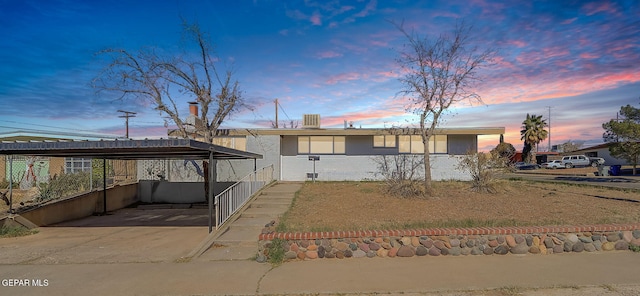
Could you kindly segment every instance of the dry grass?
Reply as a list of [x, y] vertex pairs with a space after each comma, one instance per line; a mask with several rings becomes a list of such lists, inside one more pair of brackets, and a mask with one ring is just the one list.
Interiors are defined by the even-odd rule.
[[306, 183], [299, 192], [291, 208], [280, 221], [278, 231], [329, 231], [352, 230], [396, 229], [439, 227], [515, 226], [544, 225], [573, 225], [640, 222], [640, 194], [636, 191], [627, 191], [587, 186], [503, 180], [498, 184], [499, 193], [491, 194], [472, 193], [469, 189], [469, 182], [436, 182], [434, 185], [436, 193], [434, 197], [405, 199], [388, 196], [383, 193], [380, 182], [328, 182]]

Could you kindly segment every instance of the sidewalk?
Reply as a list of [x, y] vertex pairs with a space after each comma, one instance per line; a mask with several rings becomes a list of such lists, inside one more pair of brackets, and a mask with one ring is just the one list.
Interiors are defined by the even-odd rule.
[[268, 224], [274, 221], [288, 210], [295, 196], [295, 193], [302, 187], [302, 183], [278, 183], [260, 192], [260, 195], [250, 202], [245, 210], [240, 213], [234, 220], [229, 221], [227, 226], [220, 231], [222, 233], [212, 233], [207, 243], [197, 252], [193, 253], [192, 260], [206, 261], [219, 260], [244, 260], [255, 258], [258, 248], [258, 238], [263, 228]]
[[[12, 286], [0, 285], [0, 295], [181, 295], [335, 295], [355, 294], [376, 295], [424, 295], [428, 293], [451, 295], [515, 295], [512, 291], [518, 291], [518, 295], [640, 295], [640, 285], [636, 267], [640, 265], [640, 254], [625, 251], [621, 252], [544, 255], [505, 255], [452, 257], [388, 258], [361, 258], [289, 262], [277, 267], [248, 260], [177, 263], [131, 263], [50, 265], [46, 264], [0, 265], [1, 279], [24, 279], [46, 281], [47, 286]], [[510, 293], [501, 294], [496, 292], [486, 293], [487, 290], [501, 289]]]

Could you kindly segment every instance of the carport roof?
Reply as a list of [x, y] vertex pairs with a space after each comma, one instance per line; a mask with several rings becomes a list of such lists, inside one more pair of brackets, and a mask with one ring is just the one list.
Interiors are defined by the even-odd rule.
[[55, 157], [72, 157], [120, 159], [208, 159], [211, 151], [215, 159], [261, 159], [262, 155], [229, 148], [189, 139], [154, 139], [134, 140], [128, 139], [126, 140], [72, 141], [59, 140], [55, 141], [14, 141], [8, 142], [4, 141], [0, 143], [0, 155], [25, 155]]

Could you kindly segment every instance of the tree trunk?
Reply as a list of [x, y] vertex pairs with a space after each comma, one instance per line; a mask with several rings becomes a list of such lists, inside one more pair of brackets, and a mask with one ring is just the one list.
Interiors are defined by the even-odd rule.
[[424, 166], [424, 181], [425, 193], [430, 196], [433, 194], [432, 183], [432, 177], [430, 167], [431, 169], [430, 162], [429, 139], [429, 137], [427, 137], [423, 136], [424, 152], [424, 160], [423, 158]]
[[535, 143], [531, 145], [531, 150], [530, 155], [531, 155], [529, 163], [536, 164], [537, 164], [536, 154], [537, 144], [535, 144]]

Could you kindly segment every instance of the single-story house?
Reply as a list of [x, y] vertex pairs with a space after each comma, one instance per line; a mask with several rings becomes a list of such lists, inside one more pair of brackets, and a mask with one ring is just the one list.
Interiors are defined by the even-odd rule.
[[[418, 130], [411, 128], [354, 128], [346, 125], [342, 128], [320, 128], [318, 115], [305, 115], [305, 123], [312, 122], [316, 124], [303, 124], [303, 128], [286, 129], [220, 129], [214, 144], [263, 155], [263, 159], [258, 160], [257, 168], [274, 165], [276, 179], [284, 181], [300, 181], [309, 180], [313, 172], [317, 173], [317, 180], [326, 181], [346, 181], [375, 180], [380, 179], [377, 159], [384, 157], [392, 158], [400, 156], [421, 156], [423, 152], [423, 144]], [[477, 151], [478, 144], [477, 135], [499, 135], [505, 132], [505, 127], [479, 127], [475, 128], [439, 128], [431, 139], [430, 144], [432, 176], [434, 180], [443, 180], [454, 179], [465, 180], [469, 179], [468, 174], [456, 169], [460, 156], [470, 151]], [[218, 181], [237, 180], [253, 170], [253, 164], [231, 160], [218, 164]]]
[[583, 154], [588, 157], [599, 157], [605, 159], [605, 165], [630, 165], [628, 161], [622, 158], [617, 158], [612, 156], [609, 151], [609, 147], [612, 143], [605, 143], [598, 145], [580, 149], [569, 153], [563, 153], [566, 155], [574, 155], [576, 154], [581, 155]]

